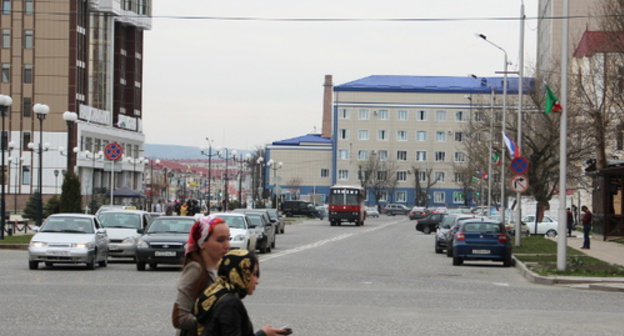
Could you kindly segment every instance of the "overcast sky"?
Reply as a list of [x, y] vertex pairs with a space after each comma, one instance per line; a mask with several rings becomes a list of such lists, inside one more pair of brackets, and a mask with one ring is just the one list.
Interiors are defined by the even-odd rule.
[[[213, 140], [213, 146], [248, 149], [312, 132], [315, 128], [320, 133], [324, 75], [332, 74], [335, 86], [371, 75], [464, 76], [472, 73], [482, 76], [494, 76], [496, 71], [503, 70], [503, 52], [475, 37], [475, 33], [481, 33], [506, 50], [512, 63], [510, 70], [516, 70], [519, 63], [519, 20], [493, 20], [493, 18], [519, 18], [522, 0], [373, 0], [239, 0], [217, 1], [195, 0], [154, 0], [152, 29], [145, 33], [144, 53], [143, 118], [146, 143], [203, 146], [207, 137]], [[527, 18], [525, 32], [525, 69], [533, 68], [536, 59], [537, 0], [524, 0]], [[344, 22], [267, 21], [276, 18], [350, 18], [363, 20]], [[379, 21], [388, 18], [483, 19], [479, 20], [441, 20], [406, 22]], [[234, 18], [247, 16], [258, 20], [236, 20], [210, 19], [206, 17]]]

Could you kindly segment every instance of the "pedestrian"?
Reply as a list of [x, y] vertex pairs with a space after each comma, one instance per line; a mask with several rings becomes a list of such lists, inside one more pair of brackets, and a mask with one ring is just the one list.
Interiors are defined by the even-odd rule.
[[252, 324], [242, 300], [246, 295], [252, 295], [259, 282], [259, 261], [254, 254], [246, 250], [232, 250], [225, 255], [219, 265], [218, 274], [219, 278], [201, 294], [194, 308], [198, 323], [198, 335], [211, 336], [233, 335], [250, 336], [276, 336], [290, 333], [283, 329], [277, 329], [267, 325], [254, 333]]
[[187, 216], [188, 214], [188, 207], [187, 202], [182, 202], [180, 206], [179, 216]]
[[230, 247], [230, 233], [229, 228], [223, 219], [215, 217], [203, 217], [194, 222], [189, 233], [189, 237], [185, 246], [185, 260], [183, 269], [177, 285], [177, 295], [172, 314], [172, 322], [179, 335], [197, 335], [197, 321], [192, 313], [194, 303], [202, 291], [216, 280], [218, 264], [222, 257], [226, 254]]
[[165, 214], [168, 216], [172, 216], [174, 211], [174, 205], [170, 202], [168, 202], [166, 206]]
[[569, 207], [566, 209], [567, 213], [566, 223], [567, 225], [568, 237], [571, 237], [572, 229], [574, 220], [573, 215], [573, 214], [570, 208]]
[[584, 205], [580, 208], [583, 213], [581, 220], [583, 226], [583, 230], [584, 238], [582, 249], [590, 249], [590, 240], [589, 235], [590, 235], [592, 219], [592, 215], [591, 211], [587, 208], [588, 207]]

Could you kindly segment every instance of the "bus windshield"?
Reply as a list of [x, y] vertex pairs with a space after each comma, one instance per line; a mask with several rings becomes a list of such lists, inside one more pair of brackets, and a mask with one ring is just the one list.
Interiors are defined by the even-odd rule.
[[359, 205], [360, 203], [359, 199], [359, 195], [355, 194], [331, 194], [330, 197], [330, 204], [337, 205]]

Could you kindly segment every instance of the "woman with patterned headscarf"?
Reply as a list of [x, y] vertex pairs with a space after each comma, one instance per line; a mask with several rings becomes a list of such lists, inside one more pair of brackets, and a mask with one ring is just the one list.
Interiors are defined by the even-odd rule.
[[172, 315], [173, 326], [178, 330], [176, 335], [197, 335], [197, 322], [192, 312], [193, 305], [200, 293], [216, 280], [218, 263], [230, 248], [230, 233], [229, 228], [223, 219], [212, 216], [198, 218], [192, 225], [185, 248], [185, 263], [177, 287], [178, 292]]
[[287, 330], [274, 328], [268, 325], [254, 333], [252, 324], [242, 300], [246, 295], [252, 295], [259, 281], [259, 262], [254, 254], [246, 250], [233, 250], [226, 254], [220, 262], [218, 272], [218, 279], [200, 295], [194, 307], [194, 311], [198, 324], [198, 336], [228, 336], [232, 335], [247, 336], [274, 336], [288, 334]]

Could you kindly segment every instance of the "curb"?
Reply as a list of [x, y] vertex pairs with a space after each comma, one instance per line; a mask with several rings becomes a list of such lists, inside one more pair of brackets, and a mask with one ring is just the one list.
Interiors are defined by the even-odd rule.
[[29, 245], [27, 244], [0, 244], [0, 249], [4, 249], [21, 250], [28, 250]]
[[[550, 285], [577, 285], [584, 284], [582, 288], [598, 290], [624, 292], [624, 278], [616, 277], [611, 278], [593, 277], [567, 276], [542, 276], [532, 271], [522, 262], [514, 256], [512, 256], [516, 269], [529, 281], [537, 284]], [[579, 285], [575, 288], [581, 288]]]

